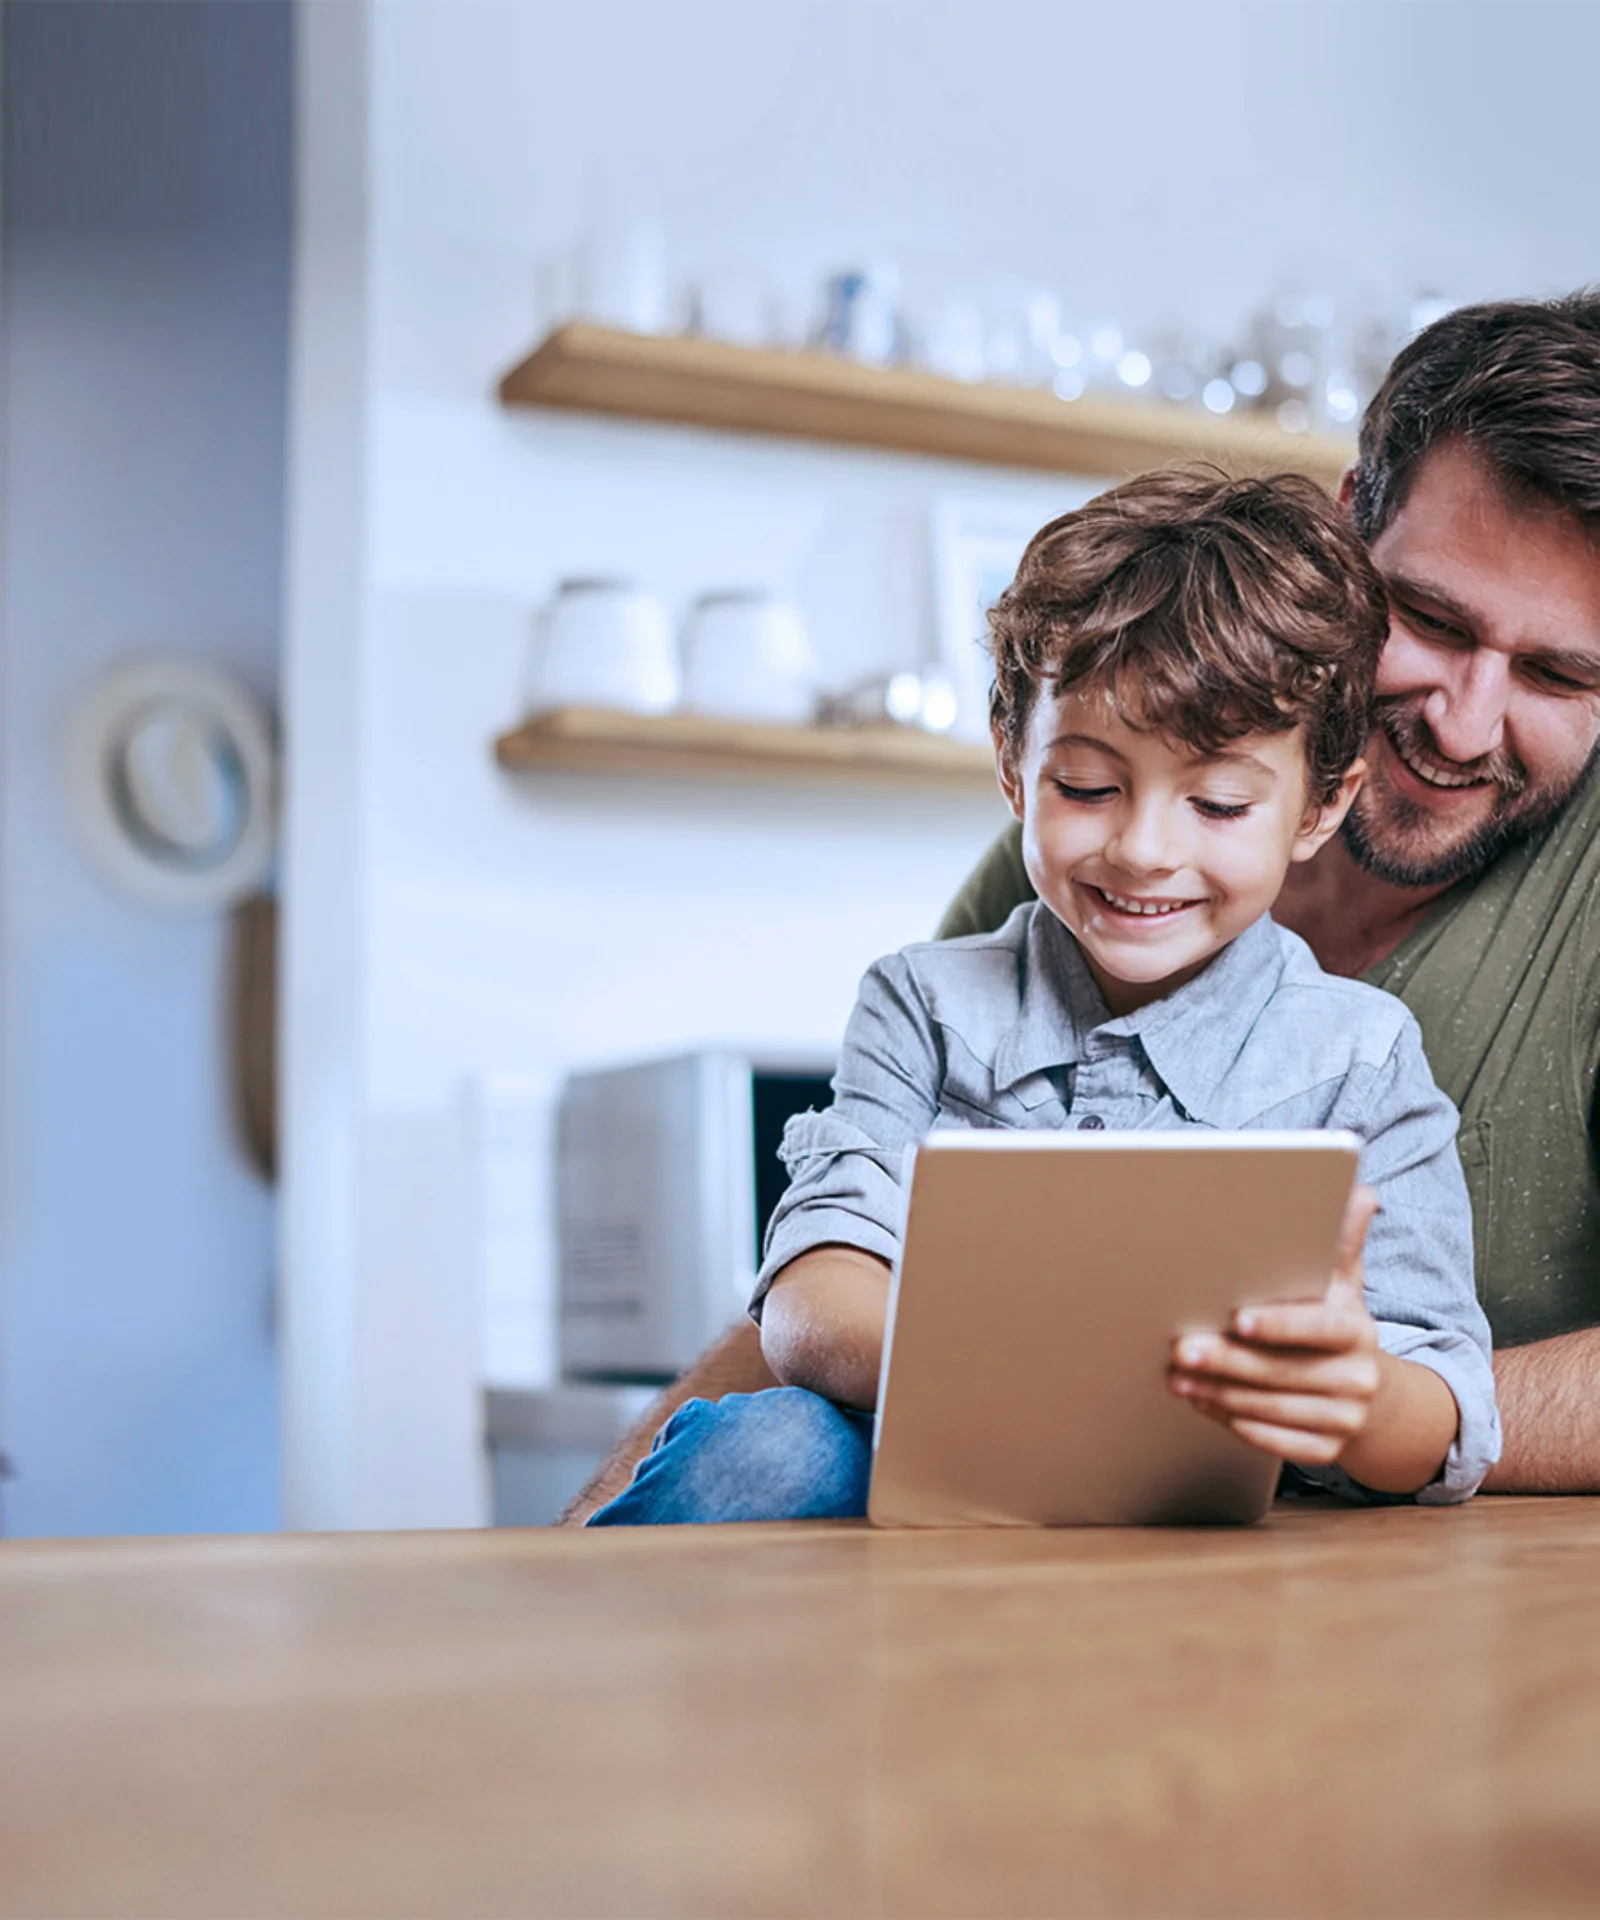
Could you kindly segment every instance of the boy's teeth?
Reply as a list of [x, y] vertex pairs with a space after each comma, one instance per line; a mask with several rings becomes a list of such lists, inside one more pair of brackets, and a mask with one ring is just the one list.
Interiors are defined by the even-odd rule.
[[1192, 903], [1185, 901], [1140, 901], [1123, 898], [1101, 888], [1102, 897], [1118, 911], [1136, 915], [1157, 916], [1174, 912]]

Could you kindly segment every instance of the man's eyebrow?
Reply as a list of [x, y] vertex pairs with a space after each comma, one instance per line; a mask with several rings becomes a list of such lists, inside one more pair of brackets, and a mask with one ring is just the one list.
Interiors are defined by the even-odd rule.
[[[1440, 610], [1469, 631], [1476, 631], [1476, 620], [1470, 610], [1438, 587], [1403, 574], [1389, 572], [1383, 576], [1390, 594], [1403, 600], [1423, 601]], [[1518, 650], [1523, 656], [1578, 678], [1600, 682], [1600, 652], [1551, 644], [1536, 644]]]
[[1557, 669], [1576, 678], [1584, 678], [1600, 684], [1600, 652], [1554, 646], [1535, 646], [1524, 651], [1522, 658], [1536, 660], [1540, 665]]
[[1398, 572], [1384, 571], [1382, 575], [1386, 587], [1391, 596], [1403, 599], [1424, 601], [1437, 608], [1467, 628], [1472, 629], [1476, 626], [1475, 618], [1467, 607], [1436, 585]]

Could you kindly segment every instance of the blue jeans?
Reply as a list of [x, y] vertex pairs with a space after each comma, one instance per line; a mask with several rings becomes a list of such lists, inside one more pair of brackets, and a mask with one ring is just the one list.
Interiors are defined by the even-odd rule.
[[628, 1488], [588, 1520], [589, 1526], [762, 1521], [854, 1517], [865, 1514], [872, 1459], [873, 1416], [841, 1407], [802, 1388], [784, 1387], [753, 1394], [732, 1394], [715, 1403], [695, 1398], [679, 1408], [662, 1428]]

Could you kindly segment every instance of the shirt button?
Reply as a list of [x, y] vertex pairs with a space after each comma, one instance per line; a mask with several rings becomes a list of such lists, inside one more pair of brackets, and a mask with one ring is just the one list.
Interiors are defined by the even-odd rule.
[[1082, 1116], [1077, 1123], [1079, 1130], [1099, 1130], [1104, 1128], [1105, 1124], [1104, 1120], [1099, 1114], [1089, 1113]]

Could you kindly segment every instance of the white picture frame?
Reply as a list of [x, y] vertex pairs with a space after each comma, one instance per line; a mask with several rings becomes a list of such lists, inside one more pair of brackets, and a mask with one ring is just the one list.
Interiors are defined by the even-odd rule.
[[[931, 526], [937, 667], [949, 676], [957, 697], [957, 717], [950, 730], [952, 737], [986, 745], [989, 739], [989, 695], [993, 677], [985, 644], [988, 610], [1012, 580], [1026, 544], [1051, 515], [1036, 504], [1001, 497], [947, 496], [934, 503]], [[1056, 514], [1074, 509], [1101, 491], [1099, 482], [1068, 483], [1054, 493], [1051, 505]]]

